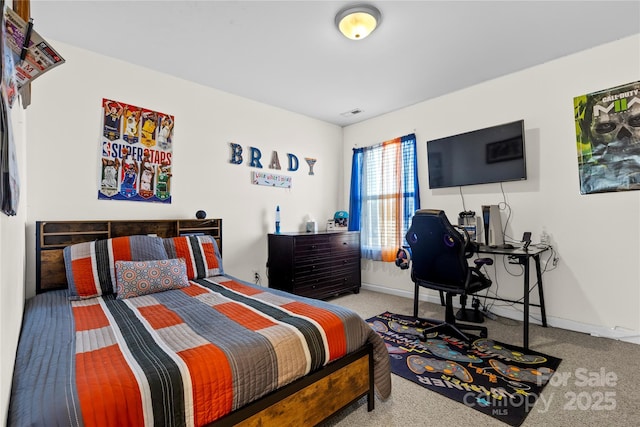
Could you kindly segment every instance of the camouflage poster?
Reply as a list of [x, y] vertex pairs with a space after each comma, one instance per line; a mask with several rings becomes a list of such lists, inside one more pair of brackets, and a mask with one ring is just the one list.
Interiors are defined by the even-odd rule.
[[640, 190], [640, 81], [573, 98], [577, 143], [580, 189], [581, 194], [634, 190]]
[[98, 199], [171, 203], [172, 155], [174, 116], [108, 99], [102, 99], [102, 121], [100, 141], [101, 150]]

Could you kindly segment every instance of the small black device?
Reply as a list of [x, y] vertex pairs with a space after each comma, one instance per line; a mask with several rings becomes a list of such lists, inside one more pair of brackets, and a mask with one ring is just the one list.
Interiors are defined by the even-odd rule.
[[523, 250], [527, 250], [527, 249], [531, 242], [531, 232], [524, 232], [523, 235], [522, 240], [524, 243], [522, 247]]

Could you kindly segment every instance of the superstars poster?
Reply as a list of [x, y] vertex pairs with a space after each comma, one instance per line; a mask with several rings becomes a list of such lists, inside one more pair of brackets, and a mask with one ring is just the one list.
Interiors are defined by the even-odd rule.
[[580, 185], [581, 194], [634, 190], [640, 190], [640, 81], [580, 96], [574, 98], [574, 105]]
[[101, 154], [98, 199], [123, 200], [148, 202], [171, 203], [172, 155], [174, 116], [108, 99], [102, 99], [102, 122], [100, 142]]

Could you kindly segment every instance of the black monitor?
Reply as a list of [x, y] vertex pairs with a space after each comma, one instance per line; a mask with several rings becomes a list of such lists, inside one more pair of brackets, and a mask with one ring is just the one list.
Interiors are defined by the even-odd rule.
[[524, 131], [524, 120], [512, 122], [433, 140], [427, 141], [429, 188], [433, 189], [469, 185], [521, 180], [527, 179], [526, 168]]

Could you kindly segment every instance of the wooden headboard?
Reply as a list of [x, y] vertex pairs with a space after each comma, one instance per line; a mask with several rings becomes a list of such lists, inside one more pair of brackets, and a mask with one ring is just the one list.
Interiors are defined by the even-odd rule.
[[36, 221], [36, 293], [42, 293], [50, 290], [67, 288], [67, 284], [63, 253], [64, 247], [74, 244], [110, 238], [133, 235], [156, 235], [160, 237], [174, 237], [191, 234], [206, 234], [214, 237], [222, 255], [222, 219], [161, 220], [116, 220], [58, 221]]

